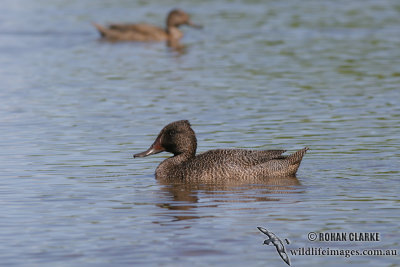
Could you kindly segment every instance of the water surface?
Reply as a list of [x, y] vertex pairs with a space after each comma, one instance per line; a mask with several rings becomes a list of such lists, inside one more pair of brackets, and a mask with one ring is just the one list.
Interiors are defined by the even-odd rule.
[[[315, 246], [343, 249], [399, 249], [399, 216], [400, 82], [400, 5], [396, 0], [370, 1], [128, 1], [50, 1], [4, 0], [0, 9], [3, 15], [0, 21], [0, 101], [1, 235], [0, 258], [4, 266], [128, 266], [136, 265], [193, 266], [217, 265], [226, 266], [285, 266], [273, 247], [261, 245], [266, 236], [255, 228], [261, 226], [290, 241], [286, 249]], [[189, 119], [197, 134], [200, 153], [215, 148], [285, 149], [292, 152], [306, 146], [310, 147], [295, 179], [263, 184], [248, 184], [219, 187], [214, 185], [162, 184], [154, 179], [154, 169], [168, 154], [133, 160], [132, 155], [147, 148], [164, 125], [178, 119]], [[195, 22], [205, 25], [202, 30], [184, 28], [184, 53], [169, 50], [164, 44], [112, 44], [100, 41], [90, 22], [149, 21], [162, 26], [167, 11], [178, 6], [191, 14]], [[398, 257], [370, 256], [290, 256], [293, 266], [373, 266], [398, 266]], [[310, 242], [307, 237], [308, 232], [380, 232], [381, 242]]]

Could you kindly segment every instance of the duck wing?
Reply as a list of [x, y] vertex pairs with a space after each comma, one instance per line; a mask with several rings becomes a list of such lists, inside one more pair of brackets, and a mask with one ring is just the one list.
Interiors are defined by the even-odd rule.
[[167, 35], [165, 31], [158, 27], [152, 25], [146, 24], [112, 24], [108, 27], [103, 26], [94, 23], [93, 25], [97, 28], [102, 37], [112, 41], [163, 41], [167, 39]]
[[250, 172], [255, 173], [260, 176], [294, 176], [296, 173], [305, 154], [309, 148], [306, 147], [288, 156], [282, 156], [269, 160], [264, 163], [258, 165], [251, 168]]
[[263, 181], [275, 177], [293, 177], [296, 173], [302, 159], [308, 148], [304, 148], [288, 156], [283, 156], [284, 150], [267, 150], [261, 151], [238, 149], [221, 149], [211, 150], [188, 159], [182, 158], [175, 156], [167, 159], [160, 164], [156, 171], [156, 175], [157, 179], [172, 179], [185, 180], [193, 182], [215, 182], [240, 181]]
[[162, 41], [167, 39], [167, 35], [164, 29], [161, 28], [150, 24], [141, 23], [139, 24], [111, 24], [109, 27], [110, 29], [115, 30], [122, 32], [135, 32], [136, 34], [140, 34], [149, 38], [153, 40], [158, 40]]
[[[293, 176], [295, 175], [303, 157], [308, 149], [307, 147], [287, 156], [283, 156], [284, 150], [263, 150], [259, 151], [253, 150], [231, 149], [221, 149], [213, 150], [200, 154], [186, 163], [185, 166], [180, 166], [187, 172], [187, 176], [205, 176], [208, 180], [212, 177], [216, 176], [221, 177], [226, 177], [226, 179], [232, 179], [245, 180], [251, 178], [256, 178], [286, 176]], [[191, 170], [197, 170], [194, 172]]]
[[235, 166], [239, 168], [247, 168], [255, 166], [269, 161], [273, 159], [278, 159], [283, 157], [281, 154], [285, 152], [285, 150], [260, 150], [232, 149], [218, 149], [214, 150], [211, 150], [196, 156], [195, 159], [196, 162], [206, 162], [210, 166], [215, 165], [221, 167], [228, 166], [232, 167]]
[[242, 150], [244, 151], [240, 153], [243, 153], [245, 157], [248, 157], [256, 161], [266, 162], [267, 161], [272, 159], [284, 157], [282, 154], [287, 151], [285, 150], [259, 150], [261, 151], [253, 150]]
[[156, 26], [150, 24], [140, 23], [138, 24], [110, 24], [109, 27], [111, 29], [121, 31], [133, 31], [140, 32], [145, 34], [149, 34], [155, 32], [165, 32], [164, 30]]

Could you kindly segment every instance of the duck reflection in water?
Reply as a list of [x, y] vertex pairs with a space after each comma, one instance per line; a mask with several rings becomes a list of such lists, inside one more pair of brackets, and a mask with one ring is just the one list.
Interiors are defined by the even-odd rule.
[[[284, 195], [291, 194], [299, 194], [303, 193], [303, 189], [298, 179], [294, 176], [288, 176], [286, 177], [272, 177], [254, 184], [249, 184], [245, 182], [236, 182], [221, 184], [207, 184], [195, 182], [184, 183], [178, 182], [158, 181], [161, 186], [161, 190], [169, 200], [157, 205], [158, 207], [169, 210], [167, 214], [172, 216], [172, 221], [178, 221], [192, 219], [197, 219], [207, 217], [211, 217], [214, 215], [198, 215], [196, 211], [200, 208], [218, 208], [219, 204], [230, 203], [240, 203], [263, 202], [279, 201]], [[209, 205], [199, 200], [202, 198], [207, 198]], [[242, 209], [252, 209], [252, 207], [247, 207]]]
[[108, 26], [104, 26], [94, 23], [93, 24], [97, 29], [103, 39], [114, 42], [121, 41], [153, 42], [165, 41], [168, 46], [177, 50], [183, 50], [184, 46], [180, 44], [180, 40], [183, 36], [183, 32], [179, 29], [181, 25], [187, 25], [194, 28], [202, 28], [202, 26], [193, 23], [191, 20], [189, 15], [180, 9], [175, 9], [168, 13], [166, 21], [166, 27], [165, 29], [149, 24], [140, 23], [138, 24], [111, 24]]

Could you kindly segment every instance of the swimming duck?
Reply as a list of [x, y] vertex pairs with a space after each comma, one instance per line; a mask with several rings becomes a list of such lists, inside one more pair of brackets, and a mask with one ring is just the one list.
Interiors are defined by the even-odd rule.
[[197, 142], [195, 133], [188, 120], [181, 120], [170, 123], [163, 128], [154, 142], [148, 150], [134, 155], [134, 158], [140, 157], [144, 157], [166, 151], [172, 153], [173, 156], [164, 160], [157, 168], [155, 174], [157, 179], [174, 181], [215, 182], [231, 181], [235, 180], [240, 181], [252, 181], [266, 179], [269, 177], [290, 176], [294, 176], [298, 169], [302, 159], [308, 148], [306, 147], [288, 156], [283, 156], [284, 150], [257, 150], [235, 149], [219, 149], [211, 150], [196, 156]]
[[166, 28], [164, 29], [153, 25], [140, 23], [141, 24], [112, 24], [107, 27], [102, 26], [98, 24], [93, 24], [98, 30], [103, 38], [112, 41], [135, 41], [148, 42], [167, 41], [168, 45], [173, 46], [178, 43], [183, 36], [183, 33], [179, 30], [179, 26], [186, 25], [197, 28], [201, 28], [201, 26], [194, 24], [190, 19], [189, 15], [180, 9], [173, 9], [168, 15], [166, 22]]

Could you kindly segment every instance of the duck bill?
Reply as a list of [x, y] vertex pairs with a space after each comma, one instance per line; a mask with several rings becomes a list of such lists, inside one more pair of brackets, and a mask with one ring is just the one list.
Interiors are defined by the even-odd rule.
[[201, 25], [199, 25], [192, 22], [193, 21], [188, 21], [187, 24], [189, 26], [197, 29], [201, 29], [204, 27]]
[[134, 158], [140, 157], [144, 157], [155, 154], [165, 151], [165, 148], [162, 147], [160, 143], [159, 138], [157, 138], [157, 140], [151, 145], [149, 149], [143, 152], [139, 153], [133, 155]]

